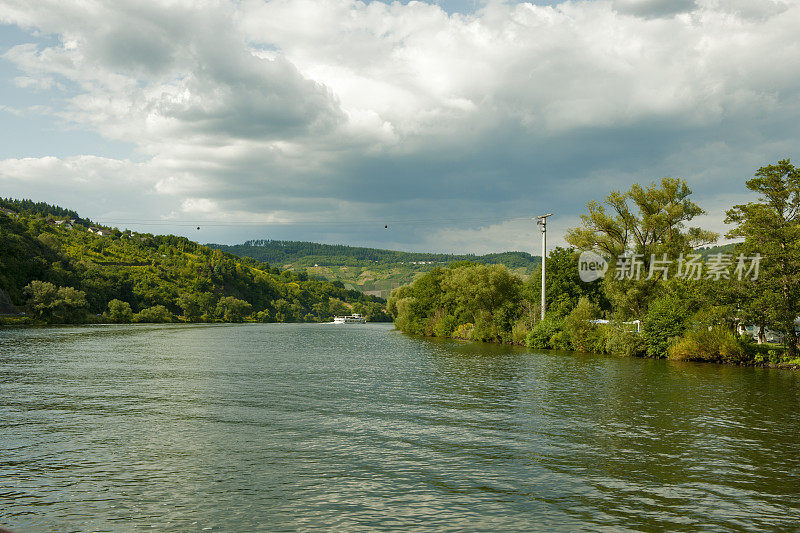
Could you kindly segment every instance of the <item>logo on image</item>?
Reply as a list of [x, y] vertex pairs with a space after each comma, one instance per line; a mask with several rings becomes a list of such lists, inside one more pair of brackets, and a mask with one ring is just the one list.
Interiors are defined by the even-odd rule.
[[579, 255], [578, 263], [579, 277], [584, 282], [591, 282], [604, 277], [605, 274], [608, 268], [608, 264], [602, 256], [592, 251], [584, 251]]

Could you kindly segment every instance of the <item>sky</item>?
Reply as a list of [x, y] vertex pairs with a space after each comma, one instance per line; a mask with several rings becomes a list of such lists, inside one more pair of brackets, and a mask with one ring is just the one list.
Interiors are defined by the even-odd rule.
[[693, 222], [724, 234], [726, 208], [753, 199], [743, 184], [759, 167], [796, 155], [800, 137], [800, 0], [606, 0], [529, 2], [464, 0], [394, 2], [335, 0], [124, 0], [102, 1], [0, 0], [0, 196], [40, 200], [70, 208], [102, 224], [141, 231], [185, 235], [198, 242], [236, 243], [251, 239], [305, 240], [404, 250], [479, 253], [512, 250], [540, 253], [541, 236], [532, 217], [552, 212], [547, 240], [557, 246], [593, 199], [667, 176], [686, 179], [705, 214]]

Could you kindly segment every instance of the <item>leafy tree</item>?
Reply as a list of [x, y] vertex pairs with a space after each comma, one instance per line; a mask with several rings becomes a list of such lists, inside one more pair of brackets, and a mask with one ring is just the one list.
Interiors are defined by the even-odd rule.
[[180, 295], [177, 301], [178, 306], [182, 309], [185, 317], [190, 321], [198, 321], [204, 314], [208, 312], [209, 304], [207, 297], [208, 293], [203, 294], [191, 293], [188, 292]]
[[529, 348], [540, 349], [546, 349], [553, 348], [551, 341], [557, 334], [563, 331], [563, 319], [559, 318], [552, 314], [546, 316], [544, 320], [539, 321], [528, 334], [526, 338], [526, 344]]
[[647, 345], [647, 356], [658, 358], [667, 356], [667, 350], [674, 340], [681, 336], [688, 326], [689, 310], [687, 301], [670, 296], [665, 296], [654, 300], [650, 305], [642, 323], [642, 333]]
[[589, 298], [584, 296], [580, 298], [579, 302], [564, 320], [563, 324], [563, 328], [569, 338], [570, 346], [575, 350], [584, 352], [592, 350], [596, 343], [595, 336], [596, 326], [589, 321], [599, 317], [600, 311], [598, 306], [592, 302]]
[[54, 315], [60, 322], [69, 323], [81, 323], [85, 320], [88, 310], [88, 304], [86, 298], [86, 293], [71, 287], [60, 287], [58, 290], [58, 298], [56, 307], [54, 311]]
[[[603, 286], [599, 281], [587, 283], [581, 281], [578, 274], [578, 261], [579, 253], [573, 248], [555, 247], [548, 255], [546, 269], [546, 298], [547, 310], [561, 317], [567, 316], [584, 296], [599, 306], [603, 310], [609, 309], [610, 305], [603, 291]], [[528, 299], [540, 310], [541, 292], [541, 267], [539, 265], [526, 283], [525, 293]]]
[[37, 280], [33, 280], [25, 287], [24, 292], [28, 296], [27, 305], [28, 311], [37, 319], [49, 320], [53, 317], [53, 313], [58, 304], [58, 290], [54, 284]]
[[217, 304], [217, 316], [228, 322], [242, 322], [245, 316], [247, 316], [252, 311], [252, 305], [245, 301], [231, 296], [221, 298]]
[[270, 312], [267, 310], [263, 310], [258, 312], [257, 312], [255, 317], [258, 322], [266, 323], [271, 322], [273, 321]]
[[85, 320], [88, 306], [85, 293], [70, 287], [62, 287], [58, 288], [52, 283], [35, 280], [26, 286], [24, 291], [28, 296], [28, 309], [35, 318], [60, 323], [78, 323]]
[[618, 279], [614, 276], [606, 276], [604, 280], [605, 292], [615, 308], [624, 318], [645, 316], [651, 298], [657, 296], [657, 284], [663, 278], [659, 272], [648, 279], [651, 257], [675, 259], [682, 253], [688, 253], [695, 247], [716, 241], [716, 234], [694, 227], [686, 227], [686, 223], [705, 212], [690, 199], [691, 190], [684, 180], [663, 178], [660, 183], [652, 183], [645, 187], [635, 184], [626, 192], [614, 191], [607, 196], [602, 204], [594, 201], [587, 203], [588, 214], [581, 216], [583, 226], [569, 230], [565, 240], [582, 250], [596, 250], [609, 256], [613, 263], [624, 254], [637, 254], [641, 259], [643, 275], [636, 279]]
[[133, 316], [133, 321], [139, 323], [168, 323], [173, 321], [174, 317], [170, 311], [163, 305], [156, 305], [142, 310]]
[[769, 165], [759, 168], [754, 177], [745, 183], [749, 190], [759, 193], [758, 201], [735, 206], [728, 211], [726, 222], [737, 225], [728, 233], [728, 237], [743, 237], [744, 241], [739, 250], [750, 255], [758, 253], [763, 257], [758, 280], [752, 282], [751, 286], [757, 287], [766, 298], [750, 301], [743, 300], [742, 304], [752, 313], [754, 306], [762, 306], [769, 312], [764, 321], [775, 326], [783, 333], [787, 347], [787, 353], [790, 359], [797, 357], [797, 339], [794, 322], [798, 315], [798, 301], [800, 297], [800, 170], [793, 165], [789, 159], [779, 161], [777, 165]]
[[108, 310], [105, 314], [105, 318], [112, 323], [130, 323], [133, 319], [133, 313], [130, 304], [126, 302], [117, 299], [113, 299], [108, 304]]

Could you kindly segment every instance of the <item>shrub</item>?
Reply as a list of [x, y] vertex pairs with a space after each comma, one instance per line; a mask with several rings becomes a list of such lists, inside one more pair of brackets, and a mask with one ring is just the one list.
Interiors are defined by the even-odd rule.
[[455, 317], [444, 312], [443, 310], [439, 309], [432, 318], [433, 325], [432, 330], [435, 337], [450, 337], [457, 324], [456, 318]]
[[231, 296], [220, 298], [217, 304], [216, 311], [217, 316], [227, 322], [242, 322], [245, 316], [249, 315], [252, 310], [252, 305], [246, 301]]
[[511, 335], [511, 343], [518, 345], [526, 345], [526, 338], [530, 331], [527, 324], [526, 320], [520, 320], [515, 322], [512, 328]]
[[476, 340], [488, 342], [503, 341], [503, 329], [497, 325], [493, 319], [492, 313], [485, 311], [481, 311], [476, 317], [472, 334], [473, 340]]
[[464, 323], [466, 324], [461, 324], [455, 328], [451, 335], [452, 338], [457, 339], [468, 340], [472, 340], [472, 336], [474, 329], [474, 325], [471, 323]]
[[537, 323], [528, 334], [526, 338], [526, 344], [529, 348], [540, 349], [545, 349], [552, 348], [551, 340], [558, 332], [562, 331], [563, 327], [562, 320], [546, 315], [545, 319]]
[[610, 329], [606, 345], [606, 351], [611, 354], [631, 357], [634, 356], [643, 356], [646, 352], [647, 346], [642, 334], [631, 331], [626, 331], [615, 327]]
[[[564, 320], [563, 325], [564, 332], [566, 336], [566, 342], [569, 347], [564, 349], [573, 349], [579, 351], [591, 351], [590, 346], [596, 326], [589, 321], [597, 318], [600, 313], [598, 306], [593, 303], [586, 297], [582, 297], [576, 306]], [[563, 345], [564, 341], [559, 337], [556, 342]], [[556, 343], [550, 342], [555, 345]]]
[[608, 341], [614, 330], [609, 324], [597, 324], [592, 327], [585, 340], [586, 347], [586, 351], [598, 353], [608, 353]]
[[134, 315], [133, 316], [133, 321], [139, 323], [165, 323], [172, 322], [174, 317], [166, 307], [162, 305], [157, 305], [142, 310]]
[[549, 344], [551, 348], [559, 350], [571, 350], [573, 346], [571, 340], [570, 334], [566, 331], [560, 330], [553, 335], [549, 340]]
[[686, 329], [687, 325], [688, 308], [685, 302], [673, 297], [667, 297], [654, 300], [649, 307], [642, 324], [642, 334], [646, 343], [646, 352], [649, 357], [666, 357], [668, 349], [675, 339], [681, 336]]
[[130, 323], [133, 318], [133, 313], [129, 303], [117, 299], [113, 299], [108, 304], [108, 311], [104, 314], [104, 318], [110, 322], [115, 323]]
[[722, 326], [714, 326], [709, 328], [700, 328], [690, 331], [671, 346], [668, 351], [669, 358], [679, 360], [687, 360], [729, 362], [739, 363], [751, 359], [748, 343], [744, 341], [732, 331]]

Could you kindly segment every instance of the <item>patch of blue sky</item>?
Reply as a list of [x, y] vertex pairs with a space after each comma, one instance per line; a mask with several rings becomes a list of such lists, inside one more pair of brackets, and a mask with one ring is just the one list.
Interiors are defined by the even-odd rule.
[[[459, 13], [460, 14], [468, 14], [473, 13], [478, 10], [488, 2], [485, 0], [430, 0], [425, 3], [437, 5], [442, 9], [449, 14]], [[558, 5], [566, 0], [529, 0], [525, 2], [537, 5]], [[508, 0], [504, 3], [514, 4], [523, 3], [523, 0]], [[389, 4], [393, 3], [398, 0], [373, 0], [380, 1]], [[401, 4], [408, 4], [411, 0], [401, 0]]]
[[58, 38], [53, 35], [29, 32], [16, 26], [2, 24], [0, 28], [0, 159], [49, 156], [64, 157], [87, 154], [113, 158], [131, 158], [135, 156], [133, 144], [106, 139], [94, 132], [71, 123], [60, 117], [67, 109], [69, 99], [77, 95], [80, 90], [74, 82], [60, 77], [54, 78], [51, 86], [41, 85], [40, 79], [38, 88], [20, 86], [17, 80], [28, 76], [2, 55], [16, 45], [33, 43], [39, 48], [58, 45]]

